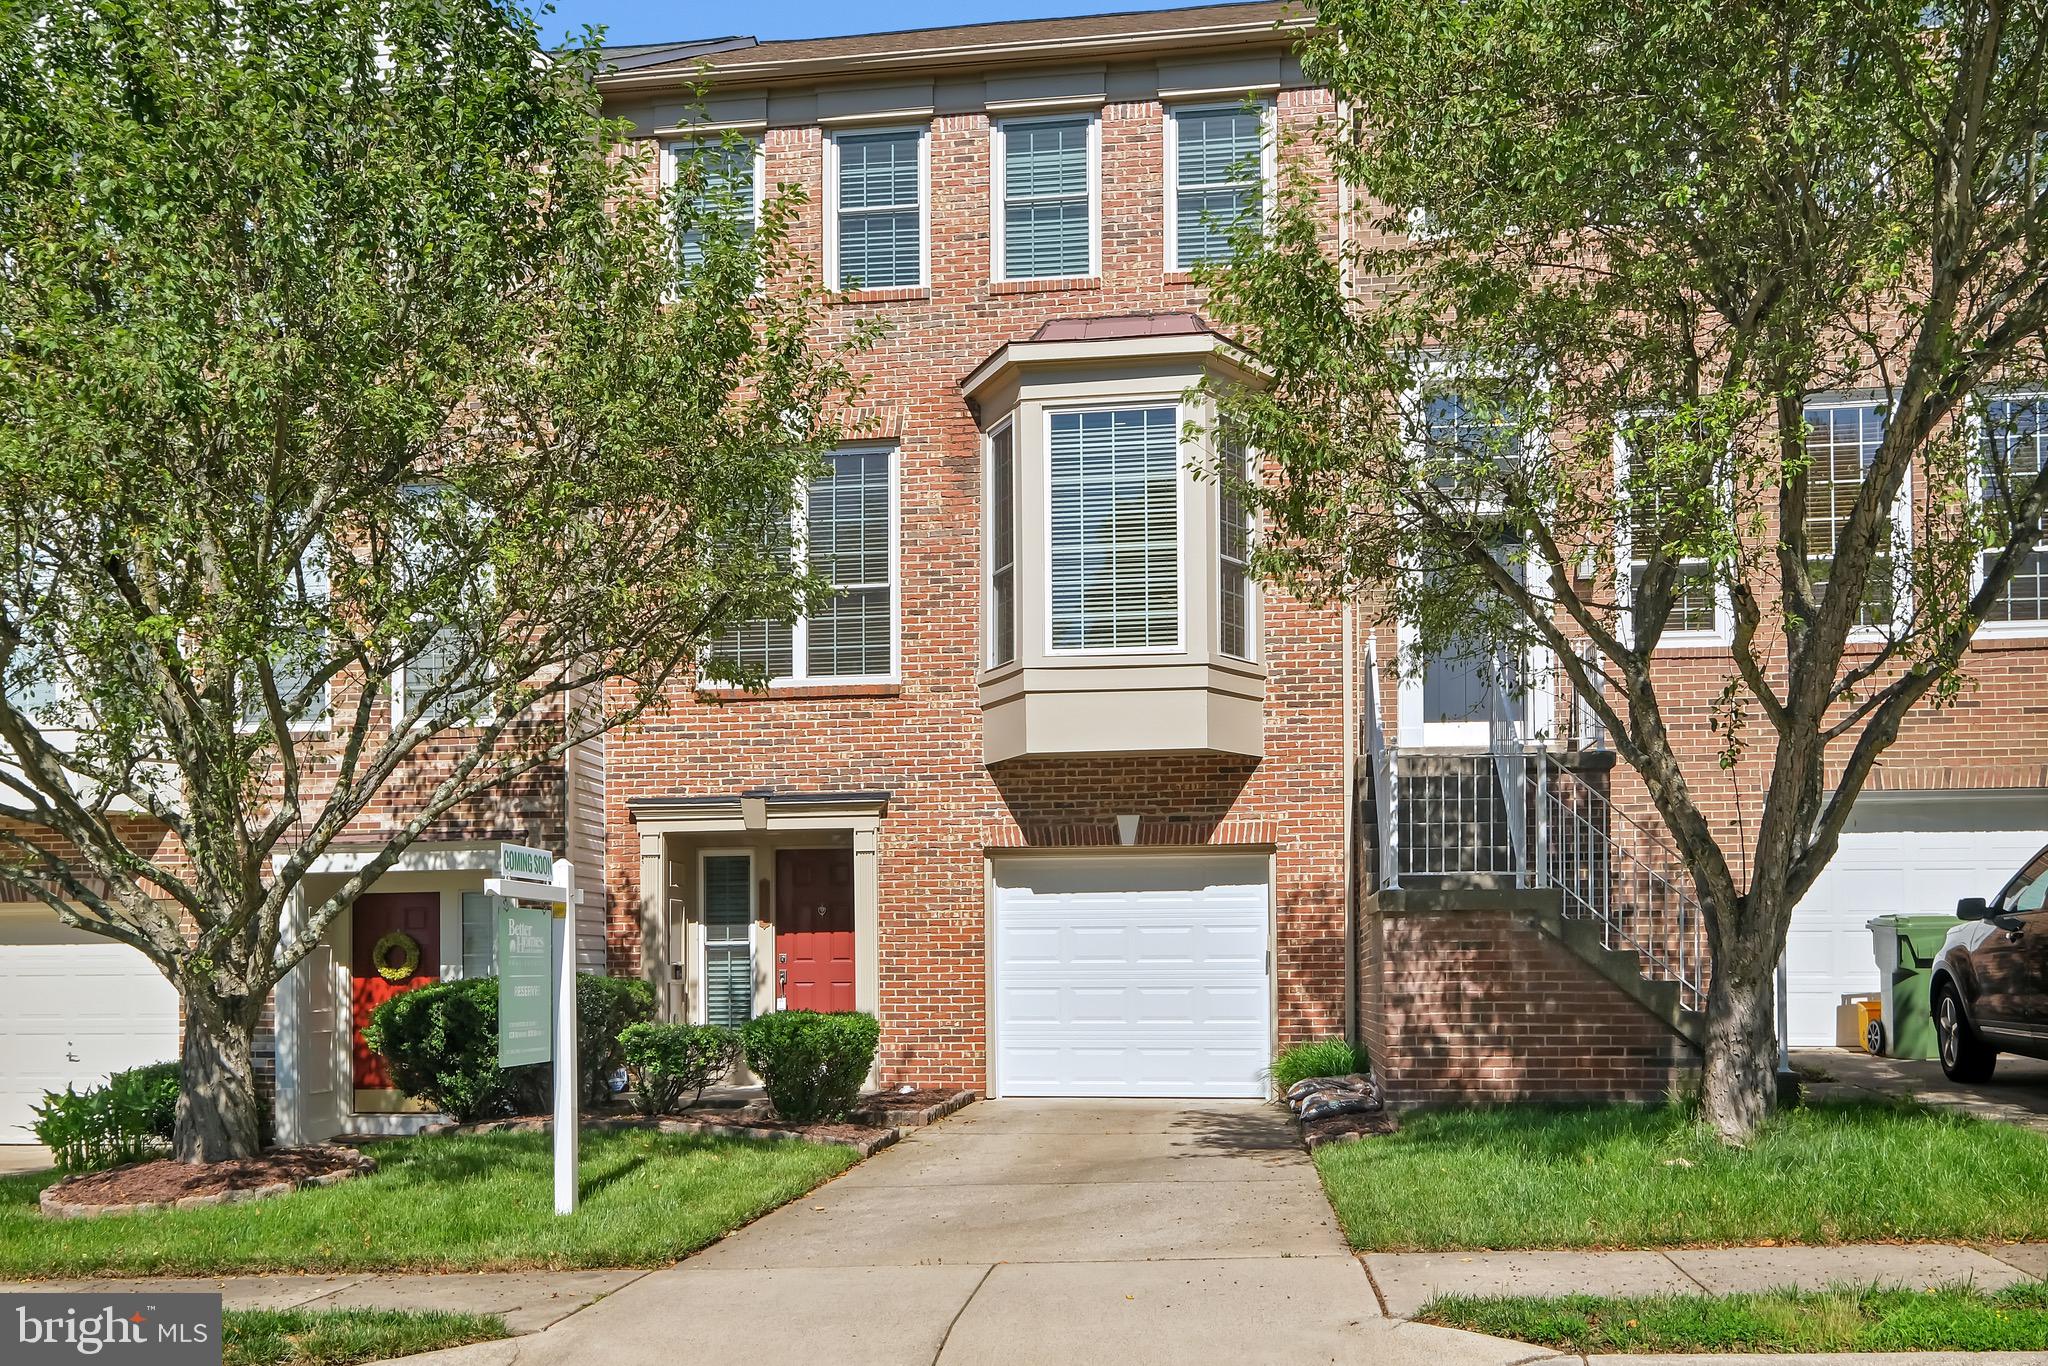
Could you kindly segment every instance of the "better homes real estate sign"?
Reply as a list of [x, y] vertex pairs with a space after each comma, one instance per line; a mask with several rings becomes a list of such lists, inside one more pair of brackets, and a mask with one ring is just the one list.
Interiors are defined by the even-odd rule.
[[499, 979], [499, 1063], [503, 1068], [549, 1062], [552, 1057], [551, 977], [552, 973], [550, 909], [500, 899], [496, 918]]
[[499, 846], [500, 875], [507, 878], [543, 883], [549, 883], [554, 877], [554, 855], [550, 850], [501, 842]]

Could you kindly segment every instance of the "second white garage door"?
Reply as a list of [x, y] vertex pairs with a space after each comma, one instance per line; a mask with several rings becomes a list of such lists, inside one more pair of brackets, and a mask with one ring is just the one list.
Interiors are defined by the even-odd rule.
[[1791, 1046], [1832, 1046], [1836, 1041], [1836, 1008], [1846, 997], [1879, 991], [1879, 975], [1867, 920], [1888, 913], [1952, 915], [1961, 896], [1993, 896], [2011, 874], [2048, 841], [2048, 795], [1960, 794], [1880, 794], [1865, 795], [1853, 810], [1835, 856], [1795, 912], [1786, 947]]
[[50, 910], [0, 908], [0, 1144], [32, 1143], [32, 1107], [46, 1092], [103, 1081], [110, 1072], [176, 1058], [179, 1049], [178, 1000], [175, 990], [139, 951], [110, 939], [67, 927]]
[[1010, 858], [995, 861], [993, 981], [996, 1089], [1000, 1095], [1255, 1098], [1266, 1095], [1271, 1029], [1268, 957], [1271, 918], [1267, 860], [1261, 856]]

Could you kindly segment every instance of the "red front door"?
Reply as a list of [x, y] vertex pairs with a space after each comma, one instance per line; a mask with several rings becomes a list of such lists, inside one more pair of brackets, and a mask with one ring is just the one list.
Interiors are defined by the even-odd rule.
[[[391, 1084], [384, 1058], [366, 1045], [362, 1032], [376, 1006], [395, 996], [436, 981], [440, 956], [440, 899], [437, 892], [366, 894], [353, 907], [352, 985], [354, 1088], [361, 1089], [388, 1088]], [[407, 935], [417, 945], [418, 959], [410, 975], [395, 981], [380, 972], [375, 948], [392, 933]], [[387, 947], [381, 965], [396, 970], [411, 951], [401, 942]]]
[[779, 977], [778, 995], [784, 997], [784, 1008], [833, 1012], [855, 1009], [853, 861], [851, 850], [778, 850], [775, 863], [776, 949]]

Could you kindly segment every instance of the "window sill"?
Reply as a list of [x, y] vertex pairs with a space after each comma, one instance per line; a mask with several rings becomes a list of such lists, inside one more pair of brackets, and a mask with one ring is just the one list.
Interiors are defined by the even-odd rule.
[[932, 295], [928, 286], [874, 289], [862, 289], [842, 292], [831, 297], [830, 302], [833, 306], [842, 306], [900, 302], [929, 301]]
[[1001, 280], [991, 281], [987, 291], [988, 297], [1001, 297], [1034, 294], [1096, 291], [1102, 288], [1101, 278], [1095, 276], [1035, 279]]
[[788, 700], [875, 698], [894, 698], [902, 695], [902, 685], [898, 683], [807, 683], [784, 685], [772, 685], [764, 690], [747, 690], [719, 687], [700, 687], [695, 691], [699, 702], [716, 705], [731, 703], [769, 702]]

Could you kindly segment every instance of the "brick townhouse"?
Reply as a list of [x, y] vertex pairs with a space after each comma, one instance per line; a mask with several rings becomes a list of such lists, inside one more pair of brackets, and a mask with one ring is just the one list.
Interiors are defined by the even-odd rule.
[[[278, 991], [278, 1115], [288, 1137], [413, 1123], [355, 1037], [373, 970], [357, 952], [386, 921], [412, 926], [437, 977], [489, 971], [482, 879], [498, 838], [563, 849], [588, 890], [580, 936], [586, 966], [650, 978], [666, 1017], [731, 1024], [783, 1007], [872, 1010], [883, 1024], [878, 1080], [969, 1085], [1000, 1095], [1259, 1096], [1276, 1048], [1355, 1032], [1403, 1102], [1664, 1094], [1696, 1065], [1703, 946], [1691, 897], [1645, 802], [1541, 658], [1516, 662], [1537, 685], [1526, 698], [1498, 697], [1473, 659], [1416, 659], [1411, 633], [1366, 603], [1314, 607], [1247, 580], [1245, 511], [1200, 473], [1201, 380], [1256, 380], [1257, 362], [1209, 324], [1189, 268], [1228, 249], [1218, 221], [1269, 203], [1279, 146], [1333, 108], [1294, 60], [1298, 11], [1257, 3], [793, 41], [720, 40], [614, 49], [602, 94], [647, 143], [650, 194], [689, 156], [711, 154], [753, 199], [800, 187], [797, 244], [836, 291], [829, 328], [882, 319], [863, 431], [797, 499], [792, 543], [842, 591], [808, 621], [745, 624], [716, 644], [775, 679], [762, 693], [678, 686], [661, 707], [419, 847]], [[2048, 556], [2040, 556], [1980, 639], [1958, 704], [1913, 716], [1794, 926], [1788, 958], [1793, 1043], [1833, 1042], [1839, 999], [1877, 987], [1866, 918], [1991, 892], [2048, 834]], [[57, 1059], [83, 1035], [5, 976], [38, 975], [44, 995], [91, 975], [100, 1048], [92, 1070], [175, 1054], [175, 1000], [126, 949], [61, 933], [45, 912], [1, 910], [0, 1039], [30, 1039]], [[1767, 752], [1720, 773], [1710, 713], [1728, 672], [1726, 606], [1699, 591], [1663, 644], [1657, 679], [1691, 768], [1733, 834], [1758, 804]], [[1871, 393], [1812, 400], [1824, 519], [1850, 499], [1879, 416]], [[60, 1075], [13, 1044], [0, 1059], [0, 1097]]]
[[[1271, 1052], [1297, 1040], [1356, 1030], [1405, 1100], [1596, 1094], [1655, 1096], [1682, 1082], [1696, 1060], [1704, 937], [1688, 889], [1640, 794], [1539, 658], [1518, 662], [1538, 684], [1527, 698], [1494, 699], [1473, 659], [1414, 660], [1409, 633], [1365, 605], [1314, 608], [1244, 580], [1242, 511], [1190, 468], [1215, 454], [1181, 438], [1203, 377], [1244, 378], [1257, 364], [1207, 325], [1188, 267], [1225, 249], [1214, 219], [1270, 195], [1277, 147], [1333, 108], [1292, 57], [1300, 11], [1253, 4], [728, 46], [710, 54], [627, 49], [603, 84], [608, 106], [660, 149], [661, 176], [714, 139], [741, 138], [741, 185], [803, 189], [799, 242], [839, 290], [833, 325], [885, 317], [890, 330], [872, 359], [875, 429], [803, 497], [799, 545], [847, 591], [816, 620], [745, 628], [721, 644], [776, 676], [762, 695], [686, 690], [611, 742], [606, 796], [611, 967], [660, 982], [668, 1014], [730, 1023], [783, 1006], [874, 1010], [884, 1022], [881, 1078], [982, 1086], [998, 1094], [1258, 1095]], [[1949, 909], [1959, 891], [1988, 892], [2048, 837], [2047, 561], [2037, 557], [1969, 664], [1973, 682], [1957, 707], [1914, 716], [1795, 926], [1788, 957], [1793, 1042], [1832, 1043], [1839, 1000], [1877, 986], [1865, 919], [1879, 911]], [[1710, 709], [1728, 674], [1726, 609], [1708, 588], [1688, 595], [1657, 672], [1689, 759], [1733, 831], [1757, 805], [1767, 752], [1720, 776]], [[1819, 522], [1847, 507], [1882, 418], [1869, 391], [1813, 397]]]

